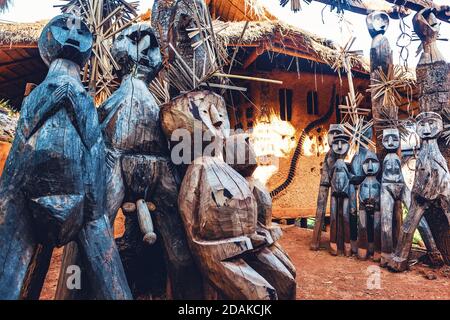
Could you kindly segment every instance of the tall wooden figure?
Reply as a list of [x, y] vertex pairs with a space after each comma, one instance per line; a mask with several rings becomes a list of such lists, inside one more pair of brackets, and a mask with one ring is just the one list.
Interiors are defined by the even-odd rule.
[[331, 148], [335, 154], [337, 159], [332, 169], [331, 180], [331, 193], [330, 216], [330, 252], [333, 256], [343, 252], [347, 256], [351, 256], [350, 216], [350, 183], [351, 175], [347, 165], [348, 164], [343, 161], [349, 150], [349, 136], [343, 134], [339, 134], [334, 136]]
[[[448, 6], [443, 6], [440, 10], [432, 9], [423, 9], [414, 16], [413, 21], [414, 30], [421, 41], [423, 51], [416, 69], [417, 84], [419, 88], [419, 104], [421, 113], [431, 111], [440, 114], [445, 126], [450, 125], [450, 91], [448, 75], [449, 73], [449, 67], [444, 57], [439, 50], [437, 45], [437, 41], [439, 37], [440, 24], [436, 18], [436, 16], [448, 14]], [[434, 237], [436, 244], [443, 256], [445, 263], [450, 265], [450, 227], [445, 216], [438, 210], [436, 214], [428, 215], [427, 220]], [[448, 167], [450, 165], [450, 149], [445, 138], [441, 137], [436, 140]]]
[[[120, 66], [119, 74], [122, 79], [121, 87], [100, 107], [98, 111], [107, 148], [107, 207], [110, 220], [112, 224], [120, 207], [126, 216], [126, 227], [124, 237], [118, 242], [128, 279], [136, 295], [145, 295], [143, 282], [148, 282], [151, 263], [144, 262], [149, 259], [155, 264], [161, 264], [161, 259], [157, 258], [158, 250], [150, 251], [145, 249], [159, 239], [165, 252], [166, 264], [171, 282], [173, 299], [197, 299], [202, 297], [201, 280], [191, 256], [177, 207], [178, 187], [177, 178], [171, 167], [171, 161], [166, 139], [160, 125], [159, 114], [159, 107], [148, 88], [149, 84], [161, 69], [162, 61], [158, 42], [151, 27], [145, 24], [135, 24], [122, 32], [115, 41], [111, 53]], [[137, 266], [146, 266], [147, 270]]]
[[344, 134], [344, 130], [342, 125], [338, 124], [331, 124], [329, 128], [328, 134], [327, 138], [330, 149], [327, 153], [321, 169], [321, 175], [316, 214], [315, 220], [315, 224], [310, 246], [311, 250], [318, 250], [320, 246], [320, 240], [326, 212], [329, 195], [330, 188], [331, 184], [331, 177], [332, 169], [335, 163], [338, 158], [338, 155], [334, 153], [331, 147], [333, 142], [334, 137], [338, 134]]
[[361, 184], [359, 192], [358, 234], [358, 259], [366, 259], [373, 243], [373, 257], [374, 261], [379, 261], [381, 254], [381, 230], [380, 195], [381, 185], [377, 179], [377, 175], [380, 169], [380, 164], [377, 157], [373, 152], [368, 151], [364, 159], [362, 165], [363, 171], [366, 177]]
[[443, 129], [442, 119], [439, 114], [432, 112], [423, 112], [417, 116], [417, 132], [421, 140], [421, 148], [417, 157], [416, 165], [415, 178], [411, 198], [411, 203], [408, 214], [402, 226], [398, 243], [394, 254], [388, 265], [393, 271], [402, 271], [406, 270], [414, 233], [424, 213], [427, 221], [430, 216], [437, 214], [441, 211], [447, 217], [447, 223], [450, 223], [450, 176], [447, 164], [438, 147], [437, 140]]
[[[382, 250], [381, 257], [381, 266], [386, 266], [390, 259], [395, 245], [394, 239], [398, 239], [398, 235], [394, 237], [394, 219], [398, 219], [394, 214], [395, 204], [399, 202], [404, 204], [409, 209], [411, 201], [411, 193], [409, 189], [406, 185], [403, 176], [400, 157], [397, 155], [400, 145], [400, 137], [398, 129], [385, 129], [383, 132], [383, 144], [388, 153], [383, 162], [383, 167], [381, 189], [381, 228], [382, 232], [381, 239]], [[421, 218], [418, 229], [429, 253], [431, 258], [439, 257], [438, 251], [430, 229], [425, 218]], [[402, 219], [396, 222], [401, 225]]]
[[105, 199], [106, 180], [104, 170], [105, 150], [95, 107], [92, 99], [85, 90], [80, 79], [80, 67], [84, 66], [91, 53], [93, 39], [88, 27], [75, 16], [61, 15], [51, 20], [43, 30], [39, 42], [40, 55], [49, 67], [48, 76], [24, 101], [14, 143], [3, 174], [0, 189], [0, 295], [0, 299], [38, 298], [50, 260], [52, 246], [62, 246], [71, 241], [76, 241], [80, 249], [80, 254], [87, 272], [82, 274], [92, 286], [94, 297], [101, 299], [132, 299], [106, 214]]

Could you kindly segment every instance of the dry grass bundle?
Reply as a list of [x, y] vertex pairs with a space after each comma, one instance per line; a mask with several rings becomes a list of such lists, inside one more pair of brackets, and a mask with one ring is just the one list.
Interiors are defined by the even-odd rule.
[[114, 60], [110, 53], [110, 48], [115, 36], [123, 30], [139, 19], [137, 9], [139, 5], [138, 1], [132, 2], [128, 2], [124, 0], [60, 0], [67, 3], [56, 6], [61, 7], [61, 11], [65, 13], [72, 13], [81, 17], [86, 24], [90, 27], [95, 39], [92, 56], [84, 72], [83, 81], [88, 84], [89, 89], [94, 96], [97, 104], [99, 104], [107, 98], [117, 87], [118, 83], [113, 73], [114, 68], [118, 69], [118, 65]]
[[[383, 108], [390, 109], [400, 105], [402, 101], [402, 97], [400, 93], [402, 91], [407, 93], [408, 97], [412, 98], [413, 86], [416, 84], [410, 71], [401, 66], [395, 65], [397, 66], [390, 65], [386, 75], [380, 66], [379, 70], [375, 70], [375, 77], [372, 76], [373, 82], [369, 87], [368, 91], [371, 92], [372, 96], [375, 100], [383, 98], [383, 103], [382, 101]], [[388, 113], [391, 118], [392, 113]], [[397, 111], [393, 114], [397, 114]]]

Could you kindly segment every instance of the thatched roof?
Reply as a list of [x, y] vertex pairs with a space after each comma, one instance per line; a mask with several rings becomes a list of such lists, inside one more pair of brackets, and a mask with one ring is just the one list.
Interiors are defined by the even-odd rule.
[[[269, 52], [271, 47], [286, 49], [287, 55], [290, 52], [299, 52], [313, 56], [327, 64], [333, 65], [338, 55], [338, 48], [333, 41], [320, 37], [309, 32], [286, 23], [279, 21], [267, 21], [249, 21], [246, 31], [241, 39], [242, 33], [246, 23], [245, 21], [237, 22], [231, 22], [215, 21], [214, 27], [218, 32], [218, 37], [227, 45], [245, 45], [264, 44]], [[365, 72], [369, 71], [368, 63], [363, 58], [353, 61], [354, 66], [361, 71]]]
[[47, 21], [41, 21], [34, 23], [19, 23], [15, 24], [11, 23], [0, 23], [0, 46], [12, 46], [22, 44], [29, 44], [27, 45], [37, 44], [41, 32]]
[[7, 142], [11, 142], [14, 138], [16, 126], [17, 126], [18, 116], [17, 114], [6, 108], [4, 108], [0, 106], [0, 141]]

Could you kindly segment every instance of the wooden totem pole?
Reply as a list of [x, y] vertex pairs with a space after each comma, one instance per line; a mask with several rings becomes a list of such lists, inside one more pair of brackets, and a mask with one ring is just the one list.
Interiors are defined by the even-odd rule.
[[[313, 234], [310, 246], [311, 250], [318, 250], [320, 246], [320, 240], [326, 212], [331, 182], [332, 169], [336, 161], [340, 157], [332, 150], [334, 149], [330, 148], [325, 157], [321, 171], [321, 175], [319, 191], [317, 203], [316, 215], [315, 220], [315, 224]], [[331, 124], [329, 128], [328, 135], [328, 144], [330, 147], [332, 146], [334, 137], [338, 134], [344, 134], [344, 130], [342, 125], [338, 124]]]
[[[407, 269], [408, 265], [408, 257], [411, 249], [414, 233], [423, 215], [427, 221], [435, 219], [434, 215], [443, 214], [446, 220], [447, 226], [450, 221], [450, 175], [446, 160], [440, 152], [437, 140], [443, 129], [442, 117], [438, 114], [430, 111], [431, 112], [423, 112], [417, 116], [417, 132], [421, 140], [421, 148], [417, 156], [415, 178], [411, 198], [411, 204], [409, 208], [409, 212], [402, 226], [398, 242], [395, 253], [388, 263], [389, 268], [395, 271], [403, 271]], [[435, 257], [434, 261], [442, 258], [440, 257]]]
[[366, 178], [362, 181], [359, 192], [358, 234], [358, 259], [366, 259], [373, 249], [373, 257], [374, 261], [379, 261], [381, 254], [381, 226], [380, 203], [380, 191], [381, 187], [379, 182], [377, 179], [377, 175], [380, 169], [380, 163], [375, 153], [368, 151], [362, 163], [362, 168]]
[[[393, 63], [393, 54], [388, 39], [385, 34], [389, 26], [389, 16], [383, 12], [372, 12], [367, 17], [366, 21], [369, 32], [372, 38], [372, 42], [370, 54], [371, 84], [374, 84], [381, 77], [377, 71], [382, 72], [387, 75], [389, 68]], [[377, 124], [377, 120], [385, 118], [382, 111], [385, 107], [383, 103], [384, 96], [382, 95], [376, 98], [372, 93], [372, 114], [375, 120], [375, 130], [377, 153], [378, 159], [384, 159], [385, 151], [381, 139], [381, 130]], [[395, 112], [390, 112], [389, 117], [393, 119], [397, 119], [399, 115]]]
[[332, 169], [331, 176], [331, 190], [330, 221], [330, 254], [335, 255], [343, 253], [347, 256], [351, 256], [352, 251], [351, 248], [350, 221], [350, 183], [351, 175], [347, 165], [344, 160], [350, 148], [349, 141], [349, 136], [342, 134], [338, 134], [334, 136], [331, 147], [337, 159]]
[[132, 299], [106, 214], [105, 197], [105, 148], [93, 100], [86, 92], [80, 80], [80, 67], [84, 66], [91, 53], [93, 40], [92, 35], [86, 25], [73, 15], [62, 15], [54, 18], [45, 27], [39, 40], [39, 48], [42, 59], [50, 67], [47, 77], [24, 101], [15, 138], [0, 185], [0, 283], [0, 299], [38, 299], [47, 272], [53, 247], [59, 247], [76, 240], [87, 272], [80, 275], [87, 277], [96, 299]]
[[[424, 9], [417, 13], [413, 19], [413, 23], [414, 29], [421, 41], [423, 51], [416, 69], [417, 83], [419, 87], [419, 103], [421, 112], [433, 111], [441, 115], [444, 125], [450, 124], [450, 119], [448, 65], [437, 46], [437, 42], [439, 35], [440, 24], [436, 17], [444, 16], [445, 12], [450, 12], [448, 6], [444, 6], [440, 10], [434, 9]], [[427, 221], [430, 227], [439, 250], [442, 254], [446, 264], [450, 264], [450, 227], [445, 216], [438, 209], [435, 213], [434, 209], [432, 214], [427, 215]], [[450, 149], [444, 138], [440, 137], [437, 141], [440, 150], [448, 166], [450, 165]]]
[[[124, 236], [118, 242], [126, 273], [134, 294], [138, 296], [151, 294], [151, 283], [159, 282], [165, 284], [164, 272], [160, 275], [156, 274], [164, 265], [160, 248], [148, 248], [159, 239], [157, 245], [163, 249], [174, 299], [201, 299], [201, 280], [190, 253], [177, 205], [179, 180], [171, 166], [170, 154], [165, 137], [160, 125], [159, 107], [147, 87], [161, 69], [162, 63], [159, 45], [152, 28], [145, 24], [135, 24], [119, 34], [112, 47], [112, 55], [121, 68], [119, 72], [122, 82], [120, 87], [98, 110], [100, 121], [107, 147], [107, 212], [112, 225], [120, 207], [126, 216], [126, 227]], [[162, 279], [148, 279], [154, 277]]]

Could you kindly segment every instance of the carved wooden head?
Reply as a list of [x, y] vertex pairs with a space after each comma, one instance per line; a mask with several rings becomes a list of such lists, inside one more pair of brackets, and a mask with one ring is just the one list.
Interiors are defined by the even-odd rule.
[[331, 146], [334, 138], [337, 134], [344, 134], [343, 124], [330, 124], [328, 133], [327, 135], [328, 145]]
[[149, 82], [153, 80], [162, 67], [162, 58], [158, 42], [154, 32], [150, 25], [143, 23], [138, 24], [135, 24], [121, 32], [114, 42], [111, 52], [114, 58], [121, 68], [122, 69], [118, 71], [121, 76], [135, 72], [146, 81]]
[[65, 14], [54, 17], [45, 27], [42, 32], [38, 43], [41, 56], [44, 62], [48, 65], [55, 60], [61, 58], [73, 61], [82, 67], [86, 64], [91, 54], [93, 43], [93, 36], [88, 27], [79, 17], [69, 14]]
[[370, 151], [368, 151], [362, 165], [364, 173], [368, 176], [376, 176], [380, 169], [380, 163], [378, 159], [376, 154]]
[[386, 13], [377, 11], [376, 11], [369, 14], [366, 19], [366, 23], [371, 37], [374, 37], [380, 34], [384, 35], [389, 26], [389, 17]]
[[170, 140], [175, 130], [180, 129], [186, 129], [194, 138], [194, 130], [200, 130], [202, 134], [220, 138], [227, 138], [230, 134], [230, 124], [225, 101], [223, 97], [210, 91], [205, 90], [190, 92], [180, 96], [161, 106], [161, 118], [162, 128], [168, 139]]
[[386, 150], [390, 152], [393, 152], [397, 151], [400, 146], [400, 139], [399, 130], [397, 129], [384, 129], [383, 132], [383, 138], [382, 143]]
[[249, 135], [245, 134], [236, 134], [229, 137], [225, 140], [224, 149], [224, 156], [225, 162], [238, 172], [244, 177], [248, 177], [252, 176], [257, 167], [256, 156], [253, 147], [252, 147]]
[[437, 39], [439, 35], [440, 28], [440, 24], [436, 17], [436, 9], [427, 8], [423, 9], [416, 14], [413, 19], [413, 24], [414, 30], [417, 35], [421, 40], [423, 42], [431, 42]]
[[334, 153], [340, 157], [340, 158], [344, 158], [347, 154], [349, 150], [350, 146], [349, 142], [350, 138], [348, 135], [344, 134], [338, 134], [334, 136], [334, 138], [331, 147]]
[[432, 112], [422, 112], [416, 117], [417, 125], [417, 133], [421, 139], [425, 140], [436, 139], [438, 138], [440, 134], [443, 130], [443, 124], [442, 117], [438, 113]]

